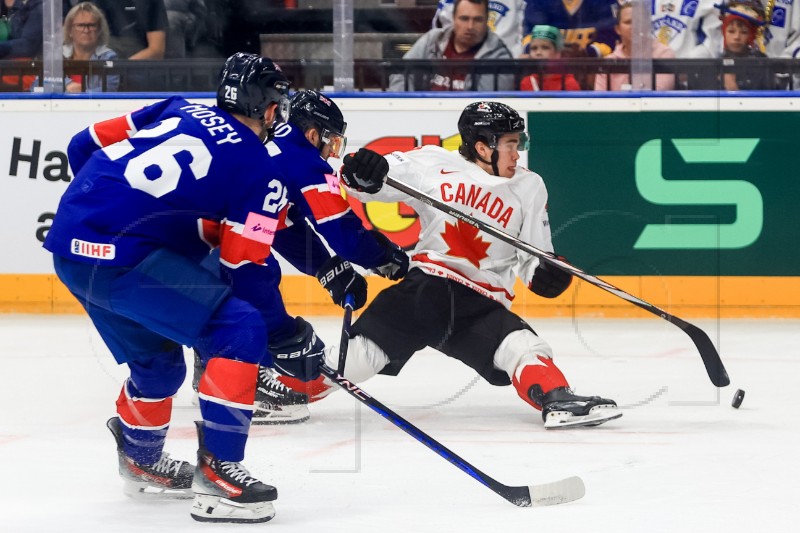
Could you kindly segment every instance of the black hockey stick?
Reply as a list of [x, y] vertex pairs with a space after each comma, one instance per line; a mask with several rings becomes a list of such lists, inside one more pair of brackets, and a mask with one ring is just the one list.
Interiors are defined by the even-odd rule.
[[[451, 463], [508, 501], [521, 507], [557, 505], [579, 499], [585, 495], [585, 488], [582, 480], [575, 476], [546, 484], [523, 486], [507, 486], [485, 474], [374, 398], [325, 364], [320, 365], [321, 373], [333, 381], [352, 396]], [[340, 362], [343, 358], [342, 354], [347, 352], [349, 340], [350, 315], [346, 308], [342, 331], [342, 343], [340, 347]]]
[[341, 332], [340, 347], [337, 370], [339, 375], [344, 375], [349, 338], [349, 334], [348, 330], [351, 322], [354, 304], [354, 296], [350, 293], [346, 293], [344, 301], [344, 314], [342, 331]]
[[558, 258], [555, 254], [541, 250], [510, 235], [492, 226], [474, 218], [438, 200], [415, 188], [387, 176], [386, 183], [396, 189], [426, 204], [491, 235], [519, 249], [546, 261], [551, 264], [615, 295], [655, 315], [659, 316], [683, 330], [692, 340], [700, 354], [711, 382], [717, 387], [729, 386], [730, 380], [718, 353], [708, 335], [701, 329], [590, 274]]

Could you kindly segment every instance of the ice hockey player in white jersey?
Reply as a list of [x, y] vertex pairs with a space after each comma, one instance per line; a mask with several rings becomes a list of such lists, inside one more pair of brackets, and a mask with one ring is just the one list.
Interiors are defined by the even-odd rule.
[[[621, 416], [614, 401], [598, 397], [575, 395], [553, 360], [552, 349], [524, 320], [510, 311], [516, 275], [522, 278], [533, 292], [548, 299], [559, 295], [571, 284], [571, 275], [513, 247], [400, 192], [383, 185], [387, 174], [541, 249], [553, 252], [547, 209], [547, 192], [541, 176], [517, 164], [520, 151], [528, 148], [524, 121], [515, 110], [499, 102], [476, 102], [465, 107], [457, 125], [463, 141], [458, 155], [436, 146], [427, 146], [405, 153], [395, 152], [383, 157], [367, 148], [345, 157], [341, 180], [359, 200], [405, 201], [419, 213], [422, 230], [405, 279], [381, 292], [353, 325], [344, 375], [357, 384], [378, 373], [396, 375], [415, 352], [429, 346], [465, 363], [493, 385], [513, 385], [520, 397], [542, 413], [545, 428], [598, 425]], [[306, 384], [281, 378], [288, 386], [307, 391], [312, 401], [324, 397], [331, 389], [322, 377]], [[325, 354], [328, 366], [337, 367], [337, 349], [332, 349]]]

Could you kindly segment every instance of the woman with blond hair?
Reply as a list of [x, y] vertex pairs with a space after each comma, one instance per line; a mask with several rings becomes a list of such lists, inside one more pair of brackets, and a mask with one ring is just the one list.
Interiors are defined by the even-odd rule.
[[[105, 15], [96, 5], [90, 2], [81, 2], [70, 9], [64, 20], [64, 39], [63, 54], [65, 59], [76, 61], [88, 61], [111, 60], [118, 58], [118, 54], [107, 46], [109, 39], [109, 27]], [[106, 86], [103, 90], [102, 79], [100, 75], [86, 75], [65, 75], [65, 93], [114, 91], [118, 90], [120, 79], [119, 75], [110, 75], [106, 77]]]

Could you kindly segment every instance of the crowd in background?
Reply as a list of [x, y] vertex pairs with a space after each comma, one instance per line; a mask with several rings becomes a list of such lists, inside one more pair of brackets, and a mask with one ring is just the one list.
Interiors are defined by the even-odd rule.
[[[634, 90], [629, 73], [617, 71], [600, 75], [568, 71], [572, 59], [623, 60], [632, 58], [633, 0], [439, 0], [429, 31], [421, 35], [405, 54], [403, 59], [460, 60], [420, 74], [396, 73], [389, 76], [389, 91], [453, 91]], [[73, 61], [222, 58], [229, 52], [223, 44], [225, 28], [235, 27], [255, 4], [240, 0], [64, 0], [63, 59]], [[722, 59], [734, 62], [746, 58], [795, 58], [800, 50], [800, 10], [794, 10], [794, 0], [641, 0], [650, 15], [653, 59]], [[43, 0], [0, 0], [0, 59], [30, 60], [41, 57]], [[727, 90], [759, 90], [785, 88], [783, 81], [751, 62], [740, 61], [741, 65], [718, 71], [691, 74], [656, 74], [651, 87], [656, 90], [723, 88]], [[121, 82], [118, 73], [106, 76], [84, 71], [64, 75], [64, 92], [89, 92], [148, 89], [147, 83], [131, 73]], [[469, 61], [514, 60], [537, 59], [536, 68], [514, 74], [477, 71], [469, 65]], [[23, 80], [4, 74], [0, 83], [29, 90], [38, 85], [36, 76], [24, 76]], [[261, 2], [262, 6], [276, 7], [274, 2]]]

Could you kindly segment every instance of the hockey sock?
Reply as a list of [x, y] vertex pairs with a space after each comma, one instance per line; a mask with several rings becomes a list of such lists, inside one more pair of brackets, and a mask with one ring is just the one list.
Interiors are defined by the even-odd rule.
[[171, 416], [172, 397], [155, 399], [143, 397], [130, 380], [125, 381], [116, 403], [123, 436], [123, 447], [125, 454], [138, 463], [148, 465], [154, 464], [160, 459]]
[[254, 406], [258, 368], [257, 364], [249, 363], [216, 357], [209, 360], [207, 367], [200, 380], [199, 389], [200, 408], [204, 421], [205, 448], [222, 461], [240, 462], [244, 457], [244, 450], [247, 439]]
[[541, 403], [543, 395], [556, 388], [569, 386], [566, 379], [551, 358], [536, 354], [535, 359], [526, 358], [514, 374], [512, 382], [519, 396], [539, 411], [542, 407]]

